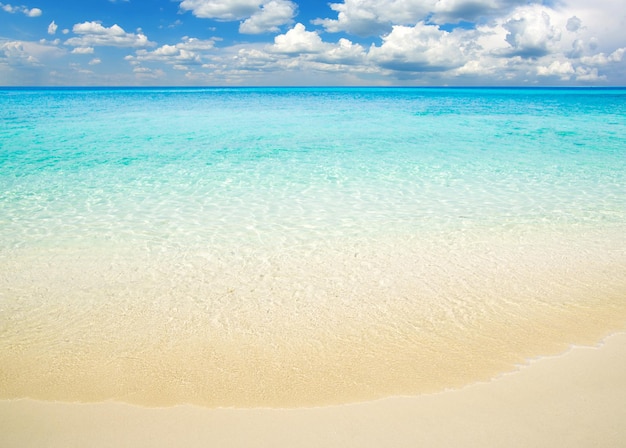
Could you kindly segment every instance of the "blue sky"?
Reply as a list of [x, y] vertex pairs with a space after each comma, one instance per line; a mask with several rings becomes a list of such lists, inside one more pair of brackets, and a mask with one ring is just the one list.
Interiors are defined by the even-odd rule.
[[59, 0], [0, 1], [0, 85], [486, 85], [626, 85], [626, 15], [623, 0], [567, 0], [533, 1], [505, 0], [346, 0], [316, 1], [288, 0]]

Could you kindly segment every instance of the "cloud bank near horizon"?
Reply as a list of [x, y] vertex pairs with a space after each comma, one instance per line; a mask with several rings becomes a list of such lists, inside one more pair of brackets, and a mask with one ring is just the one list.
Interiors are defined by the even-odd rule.
[[158, 0], [148, 6], [137, 1], [109, 2], [96, 8], [73, 0], [64, 9], [47, 0], [35, 6], [0, 4], [3, 24], [0, 28], [0, 85], [419, 85], [626, 85], [626, 42], [623, 36], [626, 16], [617, 0], [600, 0], [592, 5], [582, 0], [544, 1], [494, 0], [352, 0], [314, 6], [289, 0]]

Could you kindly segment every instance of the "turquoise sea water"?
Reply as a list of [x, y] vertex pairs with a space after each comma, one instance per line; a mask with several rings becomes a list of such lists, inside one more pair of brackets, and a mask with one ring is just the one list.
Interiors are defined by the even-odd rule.
[[[189, 401], [215, 405], [291, 405], [345, 401], [452, 387], [504, 371], [525, 358], [556, 350], [580, 336], [587, 342], [626, 324], [626, 89], [221, 88], [169, 89], [1, 89], [0, 96], [0, 342], [2, 357], [0, 393], [4, 397], [30, 396], [58, 399], [119, 399], [144, 403]], [[498, 336], [511, 327], [509, 340]]]
[[319, 238], [371, 237], [391, 232], [422, 232], [443, 227], [490, 226], [624, 224], [624, 193], [626, 91], [622, 90], [328, 89], [72, 90], [11, 90], [2, 92], [2, 248], [111, 243], [164, 246], [208, 243], [225, 240], [236, 245], [240, 239], [261, 239], [286, 245]]

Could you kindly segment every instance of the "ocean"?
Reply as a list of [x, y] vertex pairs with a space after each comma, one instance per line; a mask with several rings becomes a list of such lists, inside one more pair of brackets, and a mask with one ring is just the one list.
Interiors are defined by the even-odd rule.
[[626, 325], [626, 89], [476, 88], [4, 88], [0, 90], [0, 399], [30, 397], [63, 401], [119, 401], [158, 406], [185, 403], [225, 407], [289, 407], [325, 405], [441, 391], [492, 378], [536, 357], [560, 353], [573, 344], [592, 344]]

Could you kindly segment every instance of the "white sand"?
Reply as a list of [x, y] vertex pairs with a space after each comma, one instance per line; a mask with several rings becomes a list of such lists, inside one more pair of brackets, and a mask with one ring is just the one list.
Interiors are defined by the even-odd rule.
[[186, 405], [168, 408], [148, 408], [116, 403], [73, 404], [28, 400], [0, 401], [0, 447], [210, 447], [376, 447], [380, 446], [407, 447], [611, 447], [626, 446], [626, 332], [610, 336], [600, 348], [576, 347], [563, 356], [539, 359], [527, 367], [487, 383], [476, 384], [459, 390], [413, 397], [396, 397], [378, 401], [338, 406], [303, 409], [209, 409]]

